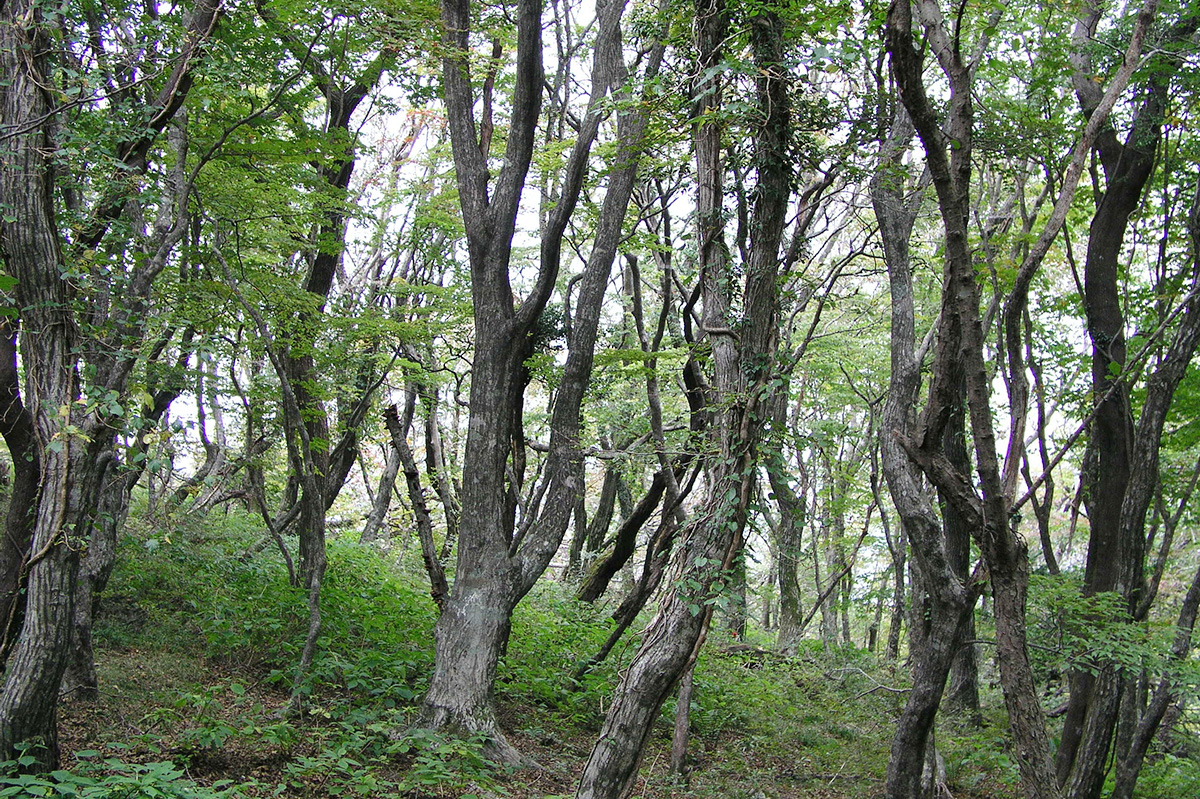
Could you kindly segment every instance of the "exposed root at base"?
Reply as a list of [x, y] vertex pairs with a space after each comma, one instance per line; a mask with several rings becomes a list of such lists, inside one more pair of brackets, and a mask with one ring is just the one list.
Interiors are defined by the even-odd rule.
[[469, 724], [462, 721], [451, 721], [450, 714], [443, 710], [430, 712], [426, 711], [411, 727], [394, 731], [390, 737], [394, 740], [400, 740], [419, 731], [428, 731], [456, 737], [482, 739], [482, 747], [481, 752], [485, 759], [501, 767], [514, 770], [534, 769], [539, 770], [544, 767], [534, 759], [523, 754], [509, 742], [495, 722], [484, 724]]

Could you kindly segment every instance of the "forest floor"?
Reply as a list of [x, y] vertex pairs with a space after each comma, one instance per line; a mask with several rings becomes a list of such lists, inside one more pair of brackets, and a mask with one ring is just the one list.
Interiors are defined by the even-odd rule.
[[[335, 744], [332, 754], [324, 748], [344, 733], [331, 710], [315, 704], [302, 718], [289, 722], [294, 740], [278, 740], [264, 731], [281, 723], [275, 713], [288, 700], [288, 691], [256, 681], [253, 675], [175, 653], [132, 647], [100, 650], [103, 689], [98, 702], [69, 701], [62, 707], [60, 735], [68, 770], [84, 761], [118, 756], [125, 763], [173, 762], [187, 779], [197, 782], [197, 798], [207, 795], [201, 788], [230, 780], [247, 796], [395, 796], [378, 789], [408, 783], [404, 797], [459, 797], [467, 795], [537, 799], [571, 796], [596, 736], [594, 728], [561, 726], [542, 707], [502, 701], [499, 714], [510, 741], [537, 765], [511, 774], [494, 772], [450, 746], [424, 764], [430, 774], [412, 781], [416, 753], [395, 754], [372, 782], [355, 784], [363, 752]], [[685, 780], [669, 774], [670, 730], [664, 719], [651, 740], [633, 796], [648, 799], [675, 797], [720, 797], [724, 799], [866, 799], [883, 795], [883, 773], [891, 716], [847, 725], [842, 706], [814, 705], [791, 747], [781, 747], [751, 731], [736, 728], [692, 737], [689, 747], [690, 773]], [[1002, 775], [958, 769], [967, 782], [950, 785], [955, 799], [998, 799], [1018, 796]]]
[[[178, 536], [174, 542], [131, 535], [96, 626], [101, 697], [93, 703], [67, 699], [60, 712], [63, 770], [55, 779], [79, 785], [109, 785], [114, 796], [204, 799], [247, 797], [364, 797], [545, 799], [572, 796], [621, 668], [637, 641], [619, 644], [609, 662], [577, 683], [570, 667], [594, 651], [610, 629], [604, 609], [579, 605], [553, 582], [536, 589], [519, 610], [497, 688], [500, 721], [511, 742], [538, 765], [515, 772], [499, 771], [481, 756], [481, 743], [408, 729], [431, 664], [433, 607], [424, 594], [420, 573], [402, 557], [365, 551], [351, 544], [334, 544], [324, 598], [326, 625], [321, 654], [306, 682], [305, 714], [284, 721], [277, 714], [289, 696], [294, 658], [303, 639], [303, 603], [276, 563], [243, 558], [246, 543]], [[633, 795], [642, 799], [685, 797], [732, 799], [869, 799], [881, 797], [890, 736], [906, 692], [905, 667], [852, 647], [830, 652], [815, 643], [796, 657], [784, 658], [755, 643], [738, 644], [717, 634], [697, 665], [691, 710], [690, 773], [676, 778], [667, 768], [675, 703], [669, 702], [652, 736]], [[986, 683], [982, 726], [943, 724], [936, 733], [946, 768], [946, 785], [954, 799], [1009, 799], [1018, 795], [1003, 714]]]

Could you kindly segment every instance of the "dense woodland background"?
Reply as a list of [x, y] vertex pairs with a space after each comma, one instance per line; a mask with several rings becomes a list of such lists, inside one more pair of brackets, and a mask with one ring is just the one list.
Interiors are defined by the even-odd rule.
[[1200, 7], [1194, 0], [828, 3], [740, 0], [419, 2], [0, 0], [0, 427], [6, 512], [0, 558], [0, 796], [649, 796], [1111, 799], [1200, 796], [1200, 740], [1192, 634], [1200, 598], [1195, 488], [1200, 477], [1200, 384], [1192, 362], [1200, 335], [1200, 146], [1196, 129]]

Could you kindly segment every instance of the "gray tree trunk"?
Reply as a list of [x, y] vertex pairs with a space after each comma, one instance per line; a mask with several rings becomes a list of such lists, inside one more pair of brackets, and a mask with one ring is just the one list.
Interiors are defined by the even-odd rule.
[[[888, 270], [891, 295], [891, 379], [881, 425], [881, 466], [905, 536], [912, 547], [914, 559], [910, 638], [913, 685], [893, 735], [886, 777], [887, 799], [923, 799], [927, 787], [923, 775], [930, 738], [956, 647], [962, 620], [969, 611], [970, 592], [952, 569], [943, 527], [899, 440], [914, 427], [913, 413], [920, 388], [922, 354], [917, 345], [909, 242], [918, 204], [909, 200], [900, 167], [914, 128], [906, 110], [897, 103], [880, 166], [871, 184], [872, 202], [880, 228]], [[904, 568], [893, 544], [897, 584], [889, 651], [898, 646]]]
[[[565, 535], [578, 485], [580, 408], [591, 369], [602, 301], [634, 183], [646, 111], [625, 106], [618, 113], [618, 169], [611, 173], [590, 255], [582, 275], [566, 363], [551, 416], [551, 438], [541, 505], [514, 529], [515, 498], [506, 485], [505, 474], [521, 472], [523, 439], [517, 435], [523, 408], [524, 372], [534, 325], [538, 322], [556, 284], [564, 231], [579, 198], [606, 95], [622, 91], [626, 77], [621, 40], [622, 1], [600, 6], [590, 99], [554, 205], [542, 227], [539, 271], [530, 295], [517, 304], [510, 282], [509, 270], [517, 212], [533, 151], [543, 82], [540, 1], [520, 0], [516, 12], [517, 45], [510, 127], [503, 167], [493, 180], [477, 131], [473, 89], [466, 66], [472, 15], [470, 0], [443, 0], [444, 48], [443, 87], [470, 260], [476, 348], [473, 359], [456, 577], [435, 629], [435, 667], [417, 724], [480, 733], [489, 739], [489, 754], [505, 763], [522, 761], [497, 728], [492, 700], [497, 661], [506, 644], [511, 613], [546, 567]], [[654, 72], [661, 61], [660, 48], [647, 61]]]

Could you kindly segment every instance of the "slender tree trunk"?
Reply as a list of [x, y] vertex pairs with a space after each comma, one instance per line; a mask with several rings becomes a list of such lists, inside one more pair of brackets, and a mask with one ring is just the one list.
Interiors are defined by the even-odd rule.
[[794, 491], [780, 463], [781, 458], [775, 457], [768, 461], [767, 473], [779, 512], [777, 552], [778, 556], [777, 570], [779, 591], [778, 630], [776, 648], [787, 654], [794, 654], [800, 639], [802, 614], [798, 569], [803, 546], [802, 535], [806, 514], [803, 491]]
[[399, 451], [394, 445], [390, 445], [387, 450], [387, 454], [383, 471], [380, 476], [372, 507], [360, 536], [360, 543], [369, 544], [377, 540], [387, 516], [401, 463]]
[[29, 557], [38, 501], [39, 479], [39, 456], [32, 416], [22, 401], [17, 363], [17, 323], [13, 318], [0, 318], [0, 429], [13, 461], [13, 475], [2, 539], [0, 543], [0, 669], [4, 664], [21, 627], [23, 599], [20, 589], [25, 567]]
[[[960, 645], [954, 655], [946, 698], [947, 706], [966, 714], [970, 718], [977, 718], [979, 709], [978, 668], [974, 644], [965, 643]], [[970, 522], [943, 496], [940, 502], [950, 566], [957, 579], [965, 584], [969, 580], [971, 568], [971, 535]], [[961, 474], [970, 474], [971, 462], [965, 436], [966, 411], [965, 404], [965, 378], [961, 374], [953, 378], [960, 384], [943, 436], [943, 450], [953, 467]], [[961, 641], [975, 640], [975, 620], [972, 612], [963, 617]]]
[[908, 569], [907, 560], [908, 538], [903, 520], [898, 525], [897, 539], [893, 553], [893, 590], [890, 608], [888, 635], [885, 652], [885, 657], [890, 661], [896, 660], [899, 655], [899, 646], [906, 613], [906, 593]]
[[412, 452], [407, 441], [407, 433], [411, 426], [416, 398], [416, 392], [410, 389], [403, 419], [398, 415], [396, 405], [389, 406], [385, 411], [385, 421], [393, 447], [403, 468], [407, 492], [416, 522], [423, 559], [430, 582], [431, 597], [440, 610], [443, 606], [449, 588], [433, 536], [432, 522], [420, 480], [420, 475]]
[[458, 501], [459, 491], [452, 477], [444, 450], [439, 415], [439, 392], [435, 386], [426, 385], [421, 392], [425, 435], [425, 456], [426, 472], [442, 506], [445, 526], [445, 536], [439, 557], [447, 558], [454, 543], [458, 538], [458, 528], [461, 511]]
[[690, 710], [693, 688], [693, 682], [694, 664], [684, 672], [680, 681], [677, 702], [671, 752], [670, 769], [672, 773], [682, 777], [687, 775], [687, 755], [690, 730]]

